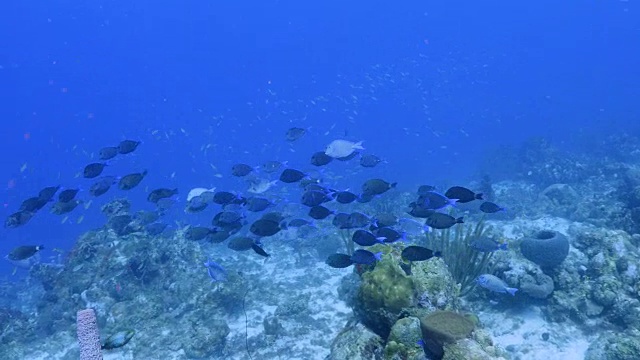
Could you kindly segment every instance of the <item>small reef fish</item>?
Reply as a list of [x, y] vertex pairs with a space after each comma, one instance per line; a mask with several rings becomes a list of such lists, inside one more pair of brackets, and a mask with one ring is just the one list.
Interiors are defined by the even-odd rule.
[[109, 350], [122, 347], [128, 343], [134, 335], [136, 333], [132, 330], [125, 330], [116, 333], [108, 337], [105, 341], [101, 348], [105, 350]]
[[440, 257], [441, 253], [438, 251], [434, 251], [425, 247], [419, 246], [409, 246], [402, 250], [401, 255], [403, 259], [410, 261], [424, 261], [429, 259], [433, 257]]
[[457, 203], [467, 203], [476, 200], [483, 200], [483, 193], [476, 193], [469, 189], [459, 186], [455, 186], [450, 188], [446, 191], [444, 195], [450, 199], [457, 199]]
[[507, 285], [503, 280], [493, 275], [489, 274], [481, 274], [476, 280], [477, 285], [482, 287], [493, 292], [500, 293], [507, 293], [514, 296], [518, 290], [517, 288], [512, 288]]
[[213, 261], [208, 258], [204, 265], [207, 269], [208, 273], [211, 279], [211, 282], [219, 282], [226, 281], [227, 277], [227, 273], [225, 269], [220, 265]]
[[491, 252], [499, 250], [507, 250], [508, 246], [506, 243], [501, 243], [494, 239], [485, 236], [475, 239], [470, 242], [469, 246], [474, 249], [481, 252]]
[[486, 201], [481, 204], [479, 208], [481, 212], [488, 213], [494, 213], [502, 211], [506, 211], [504, 210], [506, 209], [492, 202]]
[[343, 158], [347, 157], [353, 153], [357, 150], [364, 150], [364, 147], [362, 145], [362, 141], [356, 142], [352, 142], [347, 140], [337, 139], [328, 144], [325, 150], [325, 154], [333, 158]]
[[200, 196], [206, 192], [209, 192], [214, 193], [216, 189], [215, 187], [209, 189], [201, 187], [197, 187], [199, 188], [194, 188], [189, 191], [187, 195], [187, 199], [185, 200], [189, 201], [195, 197]]

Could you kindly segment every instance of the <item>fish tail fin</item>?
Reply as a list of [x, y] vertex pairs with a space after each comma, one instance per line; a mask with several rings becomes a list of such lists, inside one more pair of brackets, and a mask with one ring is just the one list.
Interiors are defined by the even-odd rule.
[[475, 195], [475, 199], [478, 200], [484, 200], [483, 197], [483, 193], [478, 193]]
[[515, 295], [518, 290], [517, 288], [511, 288], [507, 287], [506, 290], [510, 295], [515, 296]]
[[374, 254], [375, 259], [378, 261], [380, 261], [382, 257], [383, 252], [378, 252]]
[[441, 256], [442, 258], [442, 252], [440, 251], [435, 251], [434, 253], [433, 251], [433, 256], [436, 257], [440, 258]]
[[358, 141], [360, 142], [356, 142], [353, 146], [353, 149], [365, 150], [365, 149], [362, 144], [363, 144], [363, 141]]
[[500, 244], [499, 247], [500, 250], [508, 250], [508, 243], [502, 243], [504, 244]]
[[460, 217], [456, 219], [456, 223], [464, 223], [463, 218], [464, 217]]
[[39, 251], [45, 249], [45, 246], [43, 245], [39, 245], [35, 248]]
[[397, 186], [397, 182], [392, 183], [390, 184], [390, 188], [395, 188]]

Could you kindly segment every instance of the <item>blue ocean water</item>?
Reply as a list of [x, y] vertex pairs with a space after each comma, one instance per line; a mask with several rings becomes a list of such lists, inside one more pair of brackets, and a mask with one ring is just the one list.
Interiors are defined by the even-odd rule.
[[[366, 149], [388, 161], [381, 170], [406, 190], [420, 183], [466, 179], [477, 174], [477, 165], [485, 153], [502, 144], [517, 144], [534, 136], [545, 136], [558, 145], [638, 127], [639, 111], [633, 102], [639, 95], [640, 19], [635, 2], [605, 1], [588, 3], [465, 1], [447, 4], [328, 1], [314, 4], [294, 1], [181, 2], [119, 1], [75, 2], [69, 1], [4, 3], [0, 18], [0, 84], [0, 118], [2, 122], [0, 215], [5, 217], [15, 211], [22, 200], [51, 185], [90, 187], [78, 174], [100, 148], [128, 138], [144, 141], [140, 149], [128, 158], [111, 162], [108, 173], [122, 175], [148, 168], [145, 189], [167, 186], [187, 190], [196, 186], [239, 187], [229, 175], [229, 167], [238, 161], [257, 165], [271, 158], [308, 168], [308, 156], [336, 137], [364, 142]], [[1, 254], [20, 244], [44, 243], [49, 248], [69, 249], [78, 235], [104, 223], [98, 206], [122, 194], [115, 191], [91, 203], [90, 209], [74, 211], [64, 225], [58, 216], [43, 212], [22, 228], [1, 230]], [[291, 126], [309, 127], [309, 136], [291, 146], [284, 139], [284, 132]], [[146, 193], [140, 189], [125, 194], [144, 209]], [[345, 171], [343, 164], [334, 164], [333, 172]], [[0, 271], [8, 274], [12, 267], [2, 263]]]

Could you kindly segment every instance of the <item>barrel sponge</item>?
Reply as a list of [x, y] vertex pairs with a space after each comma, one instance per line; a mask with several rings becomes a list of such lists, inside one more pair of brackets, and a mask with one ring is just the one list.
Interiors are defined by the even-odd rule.
[[103, 358], [101, 350], [101, 345], [99, 331], [95, 311], [92, 309], [85, 309], [77, 312], [77, 335], [80, 352], [80, 360], [102, 360]]
[[532, 236], [523, 238], [520, 247], [522, 253], [525, 258], [537, 264], [543, 268], [552, 268], [562, 263], [568, 255], [570, 246], [569, 241], [566, 236], [556, 231], [550, 230], [542, 230], [537, 232]]

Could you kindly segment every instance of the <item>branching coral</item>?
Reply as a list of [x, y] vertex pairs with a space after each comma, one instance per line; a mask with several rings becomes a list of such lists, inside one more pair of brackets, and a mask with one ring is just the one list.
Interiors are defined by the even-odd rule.
[[428, 243], [433, 249], [441, 251], [443, 258], [456, 282], [460, 284], [460, 295], [463, 296], [469, 293], [475, 286], [475, 279], [481, 274], [485, 272], [488, 264], [494, 252], [480, 252], [472, 248], [470, 245], [473, 240], [483, 236], [486, 230], [484, 219], [481, 219], [475, 226], [460, 224], [452, 228], [439, 231], [433, 231], [426, 234]]

